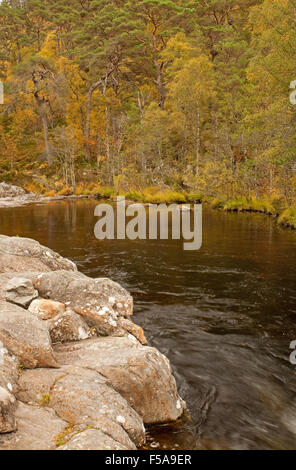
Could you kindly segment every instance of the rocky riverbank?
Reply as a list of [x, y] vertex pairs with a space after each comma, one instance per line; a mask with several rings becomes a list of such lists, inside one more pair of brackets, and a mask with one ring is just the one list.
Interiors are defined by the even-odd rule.
[[9, 184], [2, 182], [0, 185], [0, 208], [6, 208], [19, 207], [30, 204], [37, 203], [46, 203], [52, 201], [58, 201], [68, 199], [83, 199], [88, 198], [93, 196], [82, 195], [58, 196], [50, 197], [46, 197], [30, 192], [26, 191], [20, 187]]
[[178, 394], [168, 359], [157, 350], [148, 346], [143, 330], [131, 321], [133, 310], [133, 300], [129, 293], [118, 284], [106, 278], [92, 279], [78, 272], [75, 264], [33, 240], [14, 237], [0, 236], [0, 449], [87, 449], [98, 450], [135, 449], [145, 444], [145, 425], [176, 421], [183, 413], [186, 406]]

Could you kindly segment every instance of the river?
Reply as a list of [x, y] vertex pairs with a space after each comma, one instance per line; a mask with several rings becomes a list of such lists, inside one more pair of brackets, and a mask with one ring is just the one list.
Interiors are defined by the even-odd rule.
[[155, 427], [147, 431], [151, 448], [198, 449], [296, 449], [296, 382], [295, 367], [290, 364], [290, 342], [296, 339], [296, 233], [278, 228], [271, 217], [253, 214], [228, 214], [203, 208], [203, 245], [201, 250], [184, 252], [182, 241], [123, 241], [97, 241], [94, 236], [94, 208], [98, 201], [91, 200], [57, 202], [0, 210], [0, 233], [33, 238], [76, 262], [80, 270], [91, 277], [109, 277], [120, 283], [133, 294], [135, 302], [135, 322], [142, 326], [150, 342], [169, 357], [182, 396], [187, 402], [191, 419], [184, 420], [176, 425]]

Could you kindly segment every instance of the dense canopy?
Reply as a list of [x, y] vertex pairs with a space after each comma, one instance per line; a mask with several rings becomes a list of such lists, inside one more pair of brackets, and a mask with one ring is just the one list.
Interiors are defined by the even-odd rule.
[[119, 191], [136, 190], [147, 186], [168, 187], [175, 190], [193, 191], [226, 200], [238, 196], [279, 198], [292, 205], [296, 197], [296, 107], [290, 101], [290, 83], [296, 79], [296, 0], [45, 0], [3, 0], [0, 6], [0, 71], [5, 90], [5, 104], [0, 106], [0, 180], [22, 183], [28, 189], [58, 193], [69, 191], [88, 191], [95, 185], [115, 187]]

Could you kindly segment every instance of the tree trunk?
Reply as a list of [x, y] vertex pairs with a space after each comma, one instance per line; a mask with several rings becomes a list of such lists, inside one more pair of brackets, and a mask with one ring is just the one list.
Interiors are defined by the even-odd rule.
[[47, 120], [46, 106], [50, 101], [46, 98], [40, 96], [39, 83], [47, 77], [45, 72], [42, 74], [34, 70], [32, 73], [32, 79], [34, 86], [35, 90], [34, 91], [34, 95], [35, 101], [39, 110], [40, 115], [43, 127], [45, 145], [45, 149], [48, 165], [51, 166], [53, 162], [53, 159], [49, 140], [48, 119]]
[[76, 181], [75, 168], [74, 157], [69, 157], [71, 158], [70, 163], [71, 182], [73, 193], [76, 194]]
[[44, 135], [45, 149], [46, 156], [48, 164], [50, 167], [52, 165], [53, 161], [50, 144], [49, 139], [48, 121], [46, 111], [46, 102], [42, 97], [41, 99], [37, 91], [34, 94], [35, 99], [39, 110], [42, 122]]
[[144, 117], [145, 99], [144, 95], [142, 94], [140, 90], [138, 90], [137, 100], [140, 117], [140, 146], [141, 152], [140, 150], [141, 156], [141, 164], [143, 179], [144, 182], [146, 182], [146, 170], [147, 172], [145, 153], [143, 137], [143, 121]]
[[155, 58], [154, 63], [157, 74], [157, 78], [155, 82], [157, 86], [159, 94], [159, 108], [163, 110], [164, 108], [166, 96], [166, 92], [165, 83], [163, 79], [163, 68], [165, 64], [163, 61], [160, 65], [157, 60]]
[[199, 171], [200, 155], [200, 113], [199, 106], [197, 103], [196, 110], [196, 170], [195, 168], [196, 177], [200, 176], [199, 175]]
[[105, 112], [105, 138], [106, 154], [107, 166], [107, 170], [108, 174], [107, 177], [109, 184], [111, 181], [110, 173], [111, 171], [111, 159], [110, 144], [109, 125], [109, 110], [107, 106], [106, 105]]
[[270, 196], [272, 196], [273, 190], [273, 186], [274, 174], [272, 166], [269, 171], [269, 192]]
[[47, 118], [46, 111], [44, 108], [44, 104], [42, 105], [41, 106], [41, 116], [44, 132], [44, 137], [46, 153], [48, 164], [50, 166], [51, 166], [53, 162], [50, 145], [49, 139], [48, 122]]
[[87, 160], [90, 160], [91, 155], [90, 146], [90, 118], [92, 107], [92, 100], [93, 94], [97, 88], [101, 85], [102, 81], [101, 78], [100, 80], [91, 85], [90, 89], [89, 89], [87, 102], [86, 117], [85, 140], [86, 138], [86, 156]]
[[111, 75], [114, 70], [114, 67], [110, 67], [110, 69], [106, 72], [105, 77], [100, 79], [96, 82], [92, 84], [89, 90], [88, 95], [87, 103], [86, 118], [86, 127], [85, 131], [86, 147], [86, 158], [89, 160], [91, 156], [90, 145], [90, 118], [92, 106], [92, 100], [93, 94], [99, 87], [101, 84], [103, 87], [103, 95], [105, 96], [106, 92], [107, 84], [109, 76]]

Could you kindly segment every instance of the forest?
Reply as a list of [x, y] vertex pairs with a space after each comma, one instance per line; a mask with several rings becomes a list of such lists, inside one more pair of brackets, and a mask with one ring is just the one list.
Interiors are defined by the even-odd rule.
[[190, 202], [203, 199], [211, 202], [212, 206], [233, 210], [255, 210], [280, 215], [280, 221], [296, 228], [296, 110], [290, 85], [296, 78], [296, 0], [133, 0], [2, 0], [0, 8], [0, 79], [4, 85], [4, 104], [0, 106], [0, 179], [48, 196], [74, 194], [98, 194], [105, 197], [115, 194], [125, 194], [133, 200], [153, 202]]

